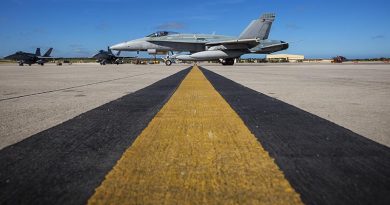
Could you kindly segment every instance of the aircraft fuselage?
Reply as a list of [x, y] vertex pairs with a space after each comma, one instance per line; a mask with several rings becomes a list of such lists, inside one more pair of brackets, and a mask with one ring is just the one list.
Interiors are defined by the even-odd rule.
[[277, 40], [268, 40], [271, 27], [275, 17], [275, 13], [265, 13], [258, 19], [251, 21], [245, 30], [237, 37], [209, 34], [182, 34], [165, 31], [159, 31], [142, 38], [117, 44], [110, 47], [111, 49], [121, 51], [146, 51], [150, 54], [162, 54], [169, 51], [174, 52], [188, 52], [191, 54], [178, 54], [166, 57], [166, 64], [170, 65], [173, 59], [188, 61], [218, 60], [225, 65], [234, 65], [234, 58], [239, 58], [241, 55], [253, 53], [254, 54], [267, 54], [287, 49], [289, 45], [286, 42]]

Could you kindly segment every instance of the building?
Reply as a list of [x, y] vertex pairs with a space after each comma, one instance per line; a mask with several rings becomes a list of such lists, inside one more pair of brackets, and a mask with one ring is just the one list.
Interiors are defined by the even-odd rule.
[[300, 55], [282, 54], [269, 54], [271, 55], [266, 55], [266, 60], [269, 62], [303, 62], [304, 58], [304, 55]]

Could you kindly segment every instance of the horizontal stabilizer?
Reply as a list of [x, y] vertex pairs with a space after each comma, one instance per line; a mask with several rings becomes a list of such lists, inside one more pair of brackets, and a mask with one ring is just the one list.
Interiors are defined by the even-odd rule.
[[279, 41], [279, 43], [273, 43], [266, 45], [257, 46], [257, 47], [251, 49], [252, 54], [253, 53], [262, 54], [268, 54], [283, 50], [285, 50], [289, 48], [289, 44], [283, 41]]

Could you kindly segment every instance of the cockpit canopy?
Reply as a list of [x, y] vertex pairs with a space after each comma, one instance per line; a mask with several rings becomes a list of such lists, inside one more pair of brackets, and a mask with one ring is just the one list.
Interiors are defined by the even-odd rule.
[[160, 37], [169, 35], [174, 34], [178, 34], [177, 32], [163, 31], [158, 31], [156, 32], [151, 34], [145, 37]]

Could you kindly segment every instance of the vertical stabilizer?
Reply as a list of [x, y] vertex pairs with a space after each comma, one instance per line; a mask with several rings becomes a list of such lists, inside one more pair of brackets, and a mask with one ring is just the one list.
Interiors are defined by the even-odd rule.
[[241, 34], [238, 39], [254, 39], [256, 38], [262, 40], [268, 39], [268, 38], [272, 24], [275, 18], [275, 14], [273, 13], [264, 13], [259, 19], [255, 20], [253, 20]]
[[44, 55], [44, 57], [50, 57], [51, 51], [52, 53], [53, 48], [49, 48], [49, 49]]
[[40, 48], [37, 48], [35, 54], [37, 56], [41, 56]]

